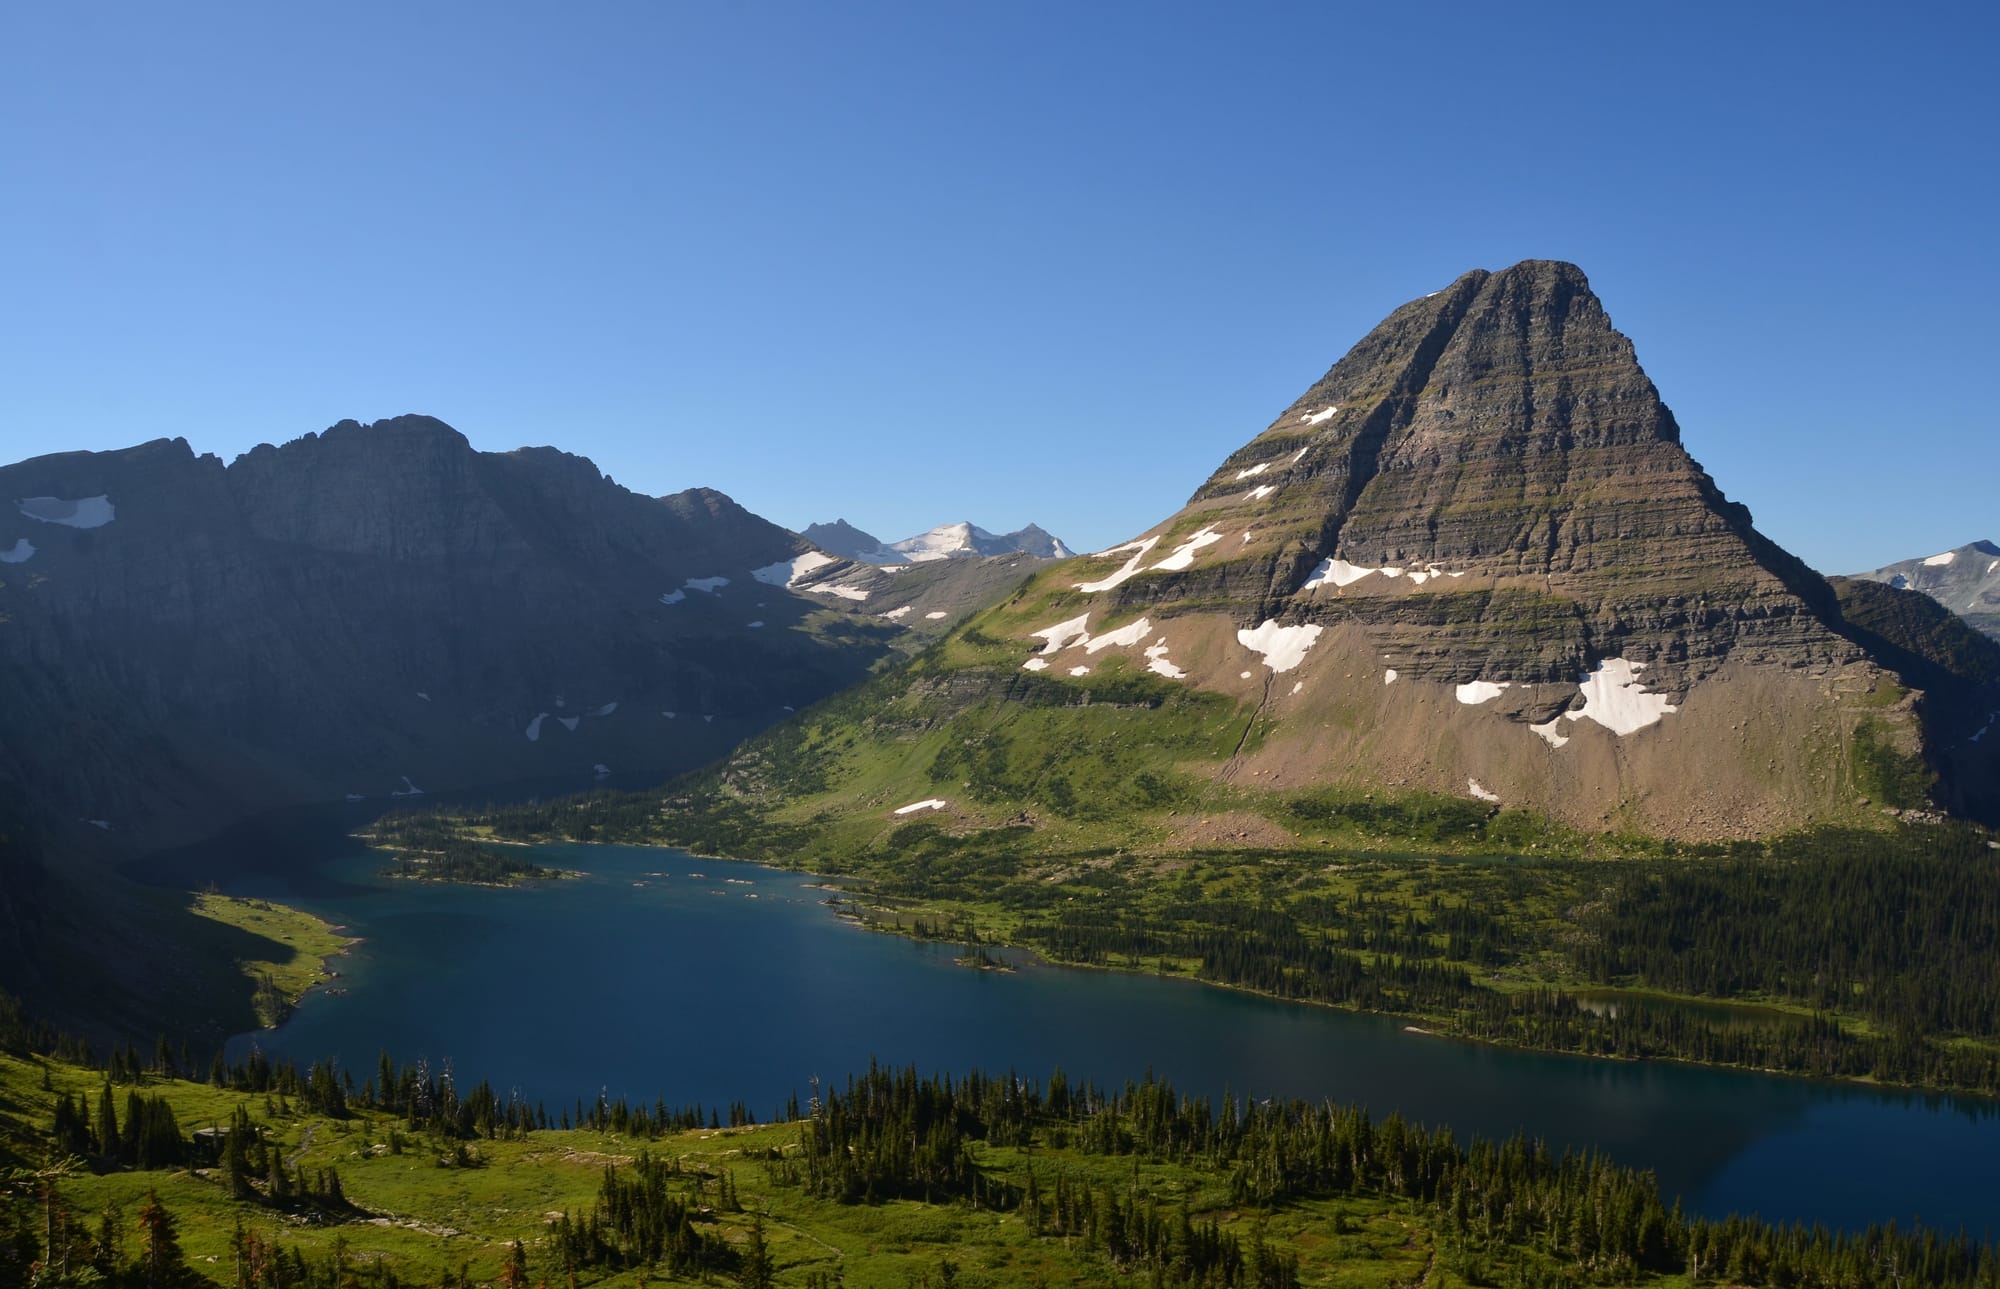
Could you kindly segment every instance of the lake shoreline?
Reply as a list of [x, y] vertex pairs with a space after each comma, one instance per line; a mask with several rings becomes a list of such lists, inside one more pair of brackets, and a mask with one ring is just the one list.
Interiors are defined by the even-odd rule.
[[[1346, 1014], [1426, 1022], [1443, 1028], [1408, 1026], [1409, 1032], [1472, 1045], [1626, 1065], [1660, 1064], [1745, 1073], [1811, 1083], [1967, 1099], [2000, 1107], [2000, 1094], [1970, 1089], [1890, 1082], [1864, 1075], [1827, 1075], [1673, 1056], [1632, 1056], [1541, 1046], [1497, 1037], [1453, 1032], [1453, 1017], [1419, 1011], [1370, 1009], [1337, 1002], [1289, 997], [1230, 982], [1206, 980], [1190, 975], [1105, 963], [1078, 963], [1050, 957], [1030, 946], [1001, 941], [992, 946], [1025, 955], [1033, 965], [1110, 973], [1193, 984], [1295, 1006], [1324, 1009]], [[888, 905], [863, 903], [850, 888], [838, 885], [841, 874], [825, 874], [764, 860], [715, 855], [661, 842], [563, 840], [515, 843], [532, 846], [592, 846], [674, 851], [699, 860], [751, 865], [765, 870], [818, 878], [806, 887], [845, 894], [856, 907], [895, 912]], [[1580, 992], [1601, 992], [1657, 999], [1671, 1006], [1760, 1009], [1798, 1015], [1763, 1002], [1749, 1003], [1595, 984], [1581, 988], [1555, 987], [1554, 992], [1573, 998]], [[919, 935], [910, 928], [887, 924], [857, 913], [835, 914], [863, 928], [918, 943], [963, 944], [961, 939]]]

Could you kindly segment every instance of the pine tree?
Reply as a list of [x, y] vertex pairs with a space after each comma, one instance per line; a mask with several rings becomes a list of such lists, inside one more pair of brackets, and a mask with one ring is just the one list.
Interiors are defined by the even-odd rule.
[[106, 1161], [115, 1160], [119, 1152], [120, 1140], [111, 1083], [107, 1080], [100, 1093], [98, 1116], [98, 1154]]
[[149, 1189], [146, 1201], [139, 1211], [138, 1220], [144, 1243], [140, 1268], [149, 1289], [165, 1289], [178, 1283], [184, 1277], [185, 1269], [173, 1218], [159, 1202], [155, 1191]]
[[773, 1269], [765, 1242], [762, 1219], [760, 1214], [754, 1218], [748, 1242], [744, 1253], [739, 1280], [742, 1289], [770, 1289], [773, 1284]]

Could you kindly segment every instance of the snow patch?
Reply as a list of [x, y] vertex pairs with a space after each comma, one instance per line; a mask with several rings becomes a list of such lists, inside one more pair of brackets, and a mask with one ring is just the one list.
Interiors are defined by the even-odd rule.
[[1980, 742], [1984, 736], [1992, 727], [1996, 720], [2000, 720], [2000, 713], [1993, 713], [1981, 729], [1970, 737], [1969, 742], [1976, 743]]
[[1337, 413], [1338, 407], [1330, 405], [1318, 412], [1302, 418], [1307, 425], [1315, 425], [1323, 423]]
[[685, 588], [709, 593], [713, 593], [719, 589], [730, 584], [730, 578], [718, 575], [708, 577], [687, 579], [684, 584]]
[[424, 790], [414, 784], [408, 775], [402, 775], [404, 787], [398, 790], [392, 790], [390, 796], [395, 797], [410, 797], [424, 795]]
[[812, 593], [831, 595], [858, 602], [867, 600], [870, 595], [868, 591], [849, 586], [830, 584], [823, 584], [804, 588]]
[[1951, 564], [1954, 560], [1957, 552], [1953, 551], [1930, 556], [1922, 560], [1922, 564], [1926, 566], [1945, 566]]
[[908, 815], [919, 811], [936, 810], [944, 808], [948, 803], [945, 799], [929, 799], [909, 804], [896, 809], [892, 813], [899, 816]]
[[751, 575], [755, 580], [773, 586], [788, 587], [815, 570], [837, 562], [837, 558], [817, 550], [812, 550], [787, 560], [781, 561], [753, 570]]
[[1249, 670], [1246, 670], [1239, 673], [1239, 678], [1246, 680], [1253, 678], [1254, 672]]
[[1125, 564], [1105, 578], [1092, 582], [1077, 584], [1076, 589], [1089, 593], [1111, 589], [1138, 573], [1141, 562], [1159, 541], [1158, 535], [1145, 538], [1101, 552], [1095, 557], [1099, 558], [1129, 551], [1134, 552]]
[[925, 619], [933, 621], [946, 619], [949, 615], [946, 611], [932, 611], [925, 614]]
[[1222, 535], [1209, 528], [1204, 528], [1185, 541], [1148, 571], [1180, 571], [1191, 567], [1196, 552], [1205, 547], [1222, 541]]
[[1150, 620], [1144, 617], [1125, 626], [1090, 639], [1084, 642], [1086, 652], [1093, 655], [1104, 648], [1112, 646], [1129, 646], [1137, 644], [1144, 640], [1150, 631]]
[[1149, 659], [1148, 670], [1166, 677], [1176, 679], [1185, 678], [1186, 672], [1168, 660], [1167, 656], [1169, 647], [1163, 637], [1153, 645], [1144, 650], [1145, 656]]
[[1087, 625], [1089, 613], [1077, 617], [1031, 633], [1032, 638], [1043, 638], [1047, 643], [1039, 652], [1045, 655], [1055, 653], [1072, 643], [1083, 643], [1088, 641]]
[[[1422, 585], [1425, 581], [1446, 575], [1435, 563], [1426, 565], [1423, 570], [1411, 571], [1408, 575], [1414, 585]], [[1452, 576], [1461, 576], [1464, 574], [1452, 574]]]
[[750, 629], [762, 628], [765, 624], [763, 620], [754, 620], [746, 623], [746, 627]]
[[1265, 484], [1252, 489], [1246, 496], [1249, 500], [1258, 500], [1268, 496], [1276, 491], [1276, 485]]
[[110, 523], [115, 517], [115, 508], [106, 495], [69, 500], [45, 496], [17, 500], [17, 507], [22, 515], [39, 521], [82, 529], [94, 529]]
[[1301, 692], [1303, 688], [1303, 681], [1297, 681], [1291, 689], [1290, 694], [1295, 696]]
[[524, 731], [526, 739], [531, 742], [539, 742], [542, 726], [547, 717], [548, 713], [540, 713], [531, 720]]
[[350, 803], [359, 802], [365, 799], [361, 794], [349, 792], [345, 794], [345, 801]]
[[1299, 461], [1310, 451], [1311, 446], [1310, 444], [1298, 450], [1292, 458], [1290, 464], [1295, 464]]
[[1046, 669], [1049, 665], [1045, 659], [1038, 656], [1029, 658], [1022, 664], [1023, 668], [1032, 671], [1041, 671]]
[[659, 596], [659, 602], [664, 605], [673, 605], [683, 602], [687, 597], [684, 589], [677, 589]]
[[1395, 683], [1399, 677], [1399, 673], [1396, 669], [1390, 668], [1385, 670], [1383, 680], [1384, 685], [1390, 685]]
[[102, 831], [108, 831], [112, 830], [112, 825], [109, 820], [95, 819], [85, 821], [90, 825]]
[[416, 691], [416, 697], [423, 701], [428, 702], [432, 701], [431, 697], [427, 692], [421, 691]]
[[1281, 625], [1274, 619], [1269, 619], [1253, 629], [1238, 629], [1237, 636], [1239, 643], [1263, 656], [1264, 663], [1273, 673], [1282, 673], [1298, 666], [1323, 630], [1319, 625]]
[[676, 719], [678, 714], [674, 711], [662, 711], [661, 714], [664, 718], [671, 719]]
[[1467, 705], [1479, 705], [1495, 699], [1509, 686], [1509, 682], [1499, 682], [1475, 681], [1457, 685], [1455, 691], [1458, 702]]
[[10, 549], [0, 552], [0, 563], [11, 564], [19, 564], [25, 562], [36, 553], [36, 547], [25, 538], [20, 538]]
[[1491, 803], [1497, 803], [1501, 800], [1498, 795], [1485, 788], [1475, 779], [1469, 779], [1467, 780], [1469, 793], [1478, 799]]
[[712, 714], [704, 714], [703, 717], [704, 722], [712, 724], [716, 717]]
[[1591, 719], [1621, 736], [1661, 721], [1663, 715], [1677, 712], [1678, 708], [1668, 703], [1663, 695], [1648, 693], [1635, 675], [1646, 665], [1631, 663], [1621, 658], [1605, 660], [1579, 684], [1586, 705], [1582, 710], [1564, 713], [1571, 720]]
[[590, 714], [599, 717], [609, 716], [616, 711], [619, 705], [618, 701], [613, 701], [603, 705]]
[[1543, 739], [1553, 748], [1564, 747], [1570, 740], [1568, 736], [1560, 732], [1560, 715], [1543, 724], [1528, 726], [1531, 731]]
[[1266, 462], [1239, 471], [1235, 476], [1236, 482], [1259, 475], [1270, 468], [1270, 463]]
[[879, 616], [889, 620], [898, 620], [912, 611], [913, 605], [904, 605], [894, 610], [883, 613]]
[[1073, 677], [1078, 677], [1090, 674], [1091, 668], [1086, 665], [1078, 665], [1073, 667], [1069, 670], [1069, 674]]
[[1357, 566], [1341, 558], [1331, 558], [1326, 560], [1316, 569], [1302, 586], [1301, 591], [1310, 590], [1322, 585], [1330, 584], [1339, 589], [1376, 573], [1386, 573], [1390, 576], [1400, 576], [1400, 568], [1392, 571], [1379, 568]]
[[574, 732], [580, 724], [581, 717], [573, 716], [556, 717], [558, 723], [570, 732]]

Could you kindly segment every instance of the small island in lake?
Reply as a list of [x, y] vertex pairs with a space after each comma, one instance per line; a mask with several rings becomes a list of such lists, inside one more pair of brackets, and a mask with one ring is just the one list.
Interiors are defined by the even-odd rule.
[[571, 877], [577, 874], [536, 864], [524, 856], [522, 847], [482, 841], [454, 833], [433, 820], [398, 815], [381, 820], [372, 830], [361, 835], [373, 848], [393, 854], [393, 860], [381, 870], [383, 876], [402, 879], [476, 885], [512, 885]]

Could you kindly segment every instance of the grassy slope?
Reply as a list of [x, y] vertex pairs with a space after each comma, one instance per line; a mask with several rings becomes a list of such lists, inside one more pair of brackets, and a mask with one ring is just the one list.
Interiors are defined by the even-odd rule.
[[[728, 1173], [744, 1211], [718, 1211], [715, 1228], [737, 1243], [747, 1240], [753, 1214], [762, 1215], [779, 1285], [801, 1285], [813, 1270], [834, 1274], [852, 1286], [914, 1284], [953, 1261], [966, 1285], [1127, 1284], [1101, 1254], [1064, 1239], [1032, 1236], [1019, 1216], [909, 1200], [854, 1207], [812, 1197], [796, 1186], [780, 1184], [761, 1155], [797, 1149], [797, 1125], [695, 1131], [648, 1142], [586, 1130], [537, 1131], [525, 1140], [472, 1143], [480, 1167], [444, 1167], [451, 1150], [411, 1138], [400, 1155], [383, 1147], [398, 1119], [365, 1111], [343, 1121], [300, 1115], [264, 1097], [175, 1080], [152, 1080], [141, 1091], [169, 1100], [184, 1131], [226, 1122], [240, 1105], [279, 1142], [293, 1167], [338, 1169], [345, 1195], [362, 1213], [332, 1225], [301, 1224], [261, 1205], [233, 1201], [213, 1171], [71, 1172], [61, 1193], [90, 1223], [110, 1204], [121, 1207], [128, 1225], [150, 1191], [175, 1215], [187, 1260], [202, 1275], [227, 1283], [236, 1223], [319, 1258], [339, 1246], [359, 1262], [387, 1259], [401, 1279], [434, 1281], [466, 1264], [477, 1281], [497, 1278], [514, 1239], [528, 1247], [531, 1277], [562, 1283], [541, 1248], [550, 1214], [588, 1214], [607, 1163], [627, 1163], [643, 1148], [709, 1175], [710, 1197]], [[1030, 1154], [1043, 1179], [1061, 1171], [1097, 1187], [1155, 1197], [1250, 1241], [1254, 1232], [1300, 1259], [1302, 1284], [1363, 1287], [1424, 1283], [1438, 1287], [1469, 1283], [1434, 1262], [1436, 1239], [1424, 1215], [1405, 1202], [1367, 1195], [1290, 1203], [1265, 1211], [1231, 1205], [1225, 1171], [1124, 1156], [1090, 1155], [1042, 1142], [1029, 1149], [980, 1146], [977, 1163], [997, 1176], [1019, 1177]], [[103, 1075], [64, 1065], [48, 1066], [51, 1091], [41, 1088], [44, 1066], [0, 1055], [0, 1132], [31, 1160], [57, 1093], [96, 1097]], [[1539, 1282], [1557, 1271], [1550, 1259], [1517, 1247], [1491, 1264]], [[587, 1273], [580, 1283], [638, 1284], [666, 1279], [658, 1268], [641, 1275]]]
[[[1760, 846], [1676, 843], [1638, 835], [1584, 834], [1527, 811], [1495, 809], [1459, 796], [1336, 786], [1274, 791], [1215, 774], [1214, 767], [1259, 744], [1262, 723], [1253, 705], [1150, 675], [1113, 650], [1090, 656], [1087, 678], [1021, 671], [1019, 638], [1074, 611], [1073, 598], [1045, 577], [1033, 580], [910, 663], [752, 740], [720, 766], [681, 782], [661, 802], [638, 798], [479, 820], [475, 827], [507, 837], [648, 841], [849, 877], [862, 915], [891, 930], [1026, 945], [1058, 960], [1188, 975], [1202, 968], [1190, 945], [1203, 932], [1241, 933], [1257, 910], [1277, 910], [1307, 937], [1377, 965], [1414, 958], [1469, 972], [1474, 991], [1504, 995], [1539, 989], [1659, 988], [1643, 978], [1590, 976], [1575, 963], [1586, 915], [1634, 865], [1762, 852]], [[1492, 952], [1454, 947], [1439, 914], [1486, 914], [1504, 923]], [[1394, 990], [1358, 1001], [1450, 1024], [1477, 996], [1425, 1002]], [[1737, 990], [1731, 1002], [1806, 1012], [1800, 999]], [[1132, 931], [1092, 949], [1074, 926]], [[1861, 1014], [1838, 1009], [1837, 1022], [1856, 1036], [1874, 1032]], [[902, 805], [943, 798], [944, 809], [897, 815]], [[1392, 932], [1410, 918], [1424, 924], [1399, 941]], [[1888, 841], [1892, 826], [1877, 815], [1870, 826]], [[1492, 1023], [1467, 1031], [1500, 1038]]]

